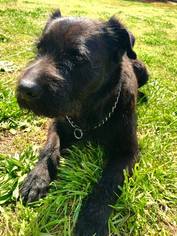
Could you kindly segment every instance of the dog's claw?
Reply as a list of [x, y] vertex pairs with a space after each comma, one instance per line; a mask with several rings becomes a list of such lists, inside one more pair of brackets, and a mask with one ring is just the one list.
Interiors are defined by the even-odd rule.
[[[50, 180], [47, 170], [43, 171], [44, 172], [39, 171], [39, 168], [35, 168], [35, 169], [31, 171], [24, 181], [20, 190], [21, 197], [23, 202], [25, 203], [28, 202], [32, 202], [38, 200], [42, 197], [46, 195], [49, 186]], [[43, 175], [40, 175], [41, 174]]]

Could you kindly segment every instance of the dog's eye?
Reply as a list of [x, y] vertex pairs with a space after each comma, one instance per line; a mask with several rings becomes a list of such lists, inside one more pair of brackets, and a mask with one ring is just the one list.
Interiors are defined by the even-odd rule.
[[86, 56], [81, 54], [79, 50], [77, 49], [69, 49], [67, 52], [68, 58], [75, 64], [84, 64], [88, 62], [88, 58], [86, 58]]
[[78, 64], [79, 62], [79, 65], [87, 64], [88, 62], [89, 61], [85, 58], [79, 56], [77, 57], [76, 58]]
[[90, 63], [89, 58], [85, 57], [86, 56], [80, 55], [79, 54], [75, 56], [75, 60], [77, 63], [77, 64], [81, 66], [81, 65], [85, 65]]

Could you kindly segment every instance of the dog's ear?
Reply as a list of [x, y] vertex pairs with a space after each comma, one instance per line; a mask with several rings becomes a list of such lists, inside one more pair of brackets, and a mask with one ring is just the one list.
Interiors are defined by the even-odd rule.
[[129, 36], [132, 49], [135, 43], [135, 38], [133, 34], [131, 34], [133, 33], [129, 31], [128, 34], [129, 32]]
[[53, 12], [52, 13], [49, 17], [44, 28], [43, 33], [43, 35], [46, 31], [48, 27], [52, 21], [58, 18], [61, 18], [62, 17], [60, 9], [57, 9]]
[[107, 23], [107, 31], [110, 36], [112, 40], [112, 44], [108, 46], [113, 46], [114, 51], [117, 50], [118, 50], [118, 55], [121, 51], [122, 53], [127, 52], [128, 57], [131, 59], [136, 59], [136, 54], [133, 50], [133, 46], [135, 41], [135, 39], [132, 33], [128, 32], [126, 28], [124, 27], [122, 23], [114, 17], [111, 17]]
[[51, 20], [62, 17], [60, 9], [56, 9], [52, 14], [50, 17], [50, 19], [53, 19]]

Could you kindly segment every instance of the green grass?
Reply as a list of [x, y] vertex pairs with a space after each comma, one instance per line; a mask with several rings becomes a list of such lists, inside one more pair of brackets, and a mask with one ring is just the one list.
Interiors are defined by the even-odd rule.
[[35, 203], [25, 206], [18, 200], [19, 192], [19, 186], [37, 159], [37, 151], [44, 139], [46, 131], [45, 119], [38, 118], [32, 114], [26, 114], [19, 109], [15, 97], [15, 85], [20, 71], [24, 66], [34, 55], [34, 49], [33, 44], [40, 33], [48, 15], [53, 9], [60, 7], [64, 15], [82, 15], [94, 18], [108, 19], [112, 15], [116, 15], [126, 24], [136, 37], [136, 44], [135, 49], [138, 55], [148, 66], [150, 73], [150, 82], [141, 89], [148, 97], [148, 102], [144, 104], [138, 104], [138, 134], [141, 151], [141, 161], [136, 164], [133, 176], [128, 180], [126, 173], [122, 194], [113, 209], [113, 213], [109, 221], [110, 235], [140, 236], [149, 235], [177, 235], [177, 133], [177, 16], [177, 5], [157, 3], [151, 4], [133, 1], [102, 0], [48, 1], [36, 0], [16, 1], [0, 0], [0, 61], [10, 62], [13, 67], [9, 69], [4, 67], [0, 71], [0, 198], [0, 236], [31, 236], [46, 235], [70, 236], [83, 199], [91, 189], [93, 185], [100, 177], [103, 163], [102, 156], [103, 154], [99, 147], [91, 147], [88, 143], [88, 147], [73, 147], [68, 158], [62, 160], [57, 180], [51, 184], [50, 192], [47, 197]]

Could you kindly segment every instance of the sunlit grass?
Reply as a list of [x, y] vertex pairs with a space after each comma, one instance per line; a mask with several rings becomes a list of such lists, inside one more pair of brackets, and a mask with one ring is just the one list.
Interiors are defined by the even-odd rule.
[[[26, 174], [32, 167], [37, 159], [37, 150], [44, 138], [40, 128], [45, 130], [44, 119], [38, 118], [32, 114], [26, 114], [19, 109], [15, 97], [15, 85], [20, 71], [24, 66], [34, 55], [34, 43], [40, 33], [49, 13], [54, 9], [60, 7], [63, 15], [79, 15], [107, 20], [110, 16], [115, 15], [123, 21], [135, 35], [136, 39], [135, 49], [138, 55], [148, 66], [150, 73], [150, 81], [141, 89], [148, 98], [148, 102], [143, 104], [139, 103], [137, 111], [138, 115], [138, 132], [141, 161], [136, 164], [133, 176], [128, 180], [125, 172], [126, 177], [121, 197], [113, 207], [114, 211], [109, 221], [110, 235], [168, 235], [177, 235], [177, 141], [176, 137], [177, 129], [177, 32], [177, 5], [155, 3], [151, 4], [134, 1], [103, 0], [99, 1], [89, 0], [83, 1], [79, 0], [73, 1], [50, 1], [44, 0], [16, 1], [0, 0], [0, 60], [10, 62], [15, 66], [11, 72], [0, 70], [0, 154], [0, 176], [0, 235], [5, 236], [31, 236], [46, 235], [70, 236], [83, 199], [91, 189], [93, 185], [102, 174], [103, 154], [99, 147], [73, 147], [68, 158], [62, 158], [61, 167], [59, 171], [57, 180], [51, 184], [50, 192], [46, 198], [24, 207], [18, 199], [19, 186]], [[10, 149], [14, 150], [5, 152]]]

